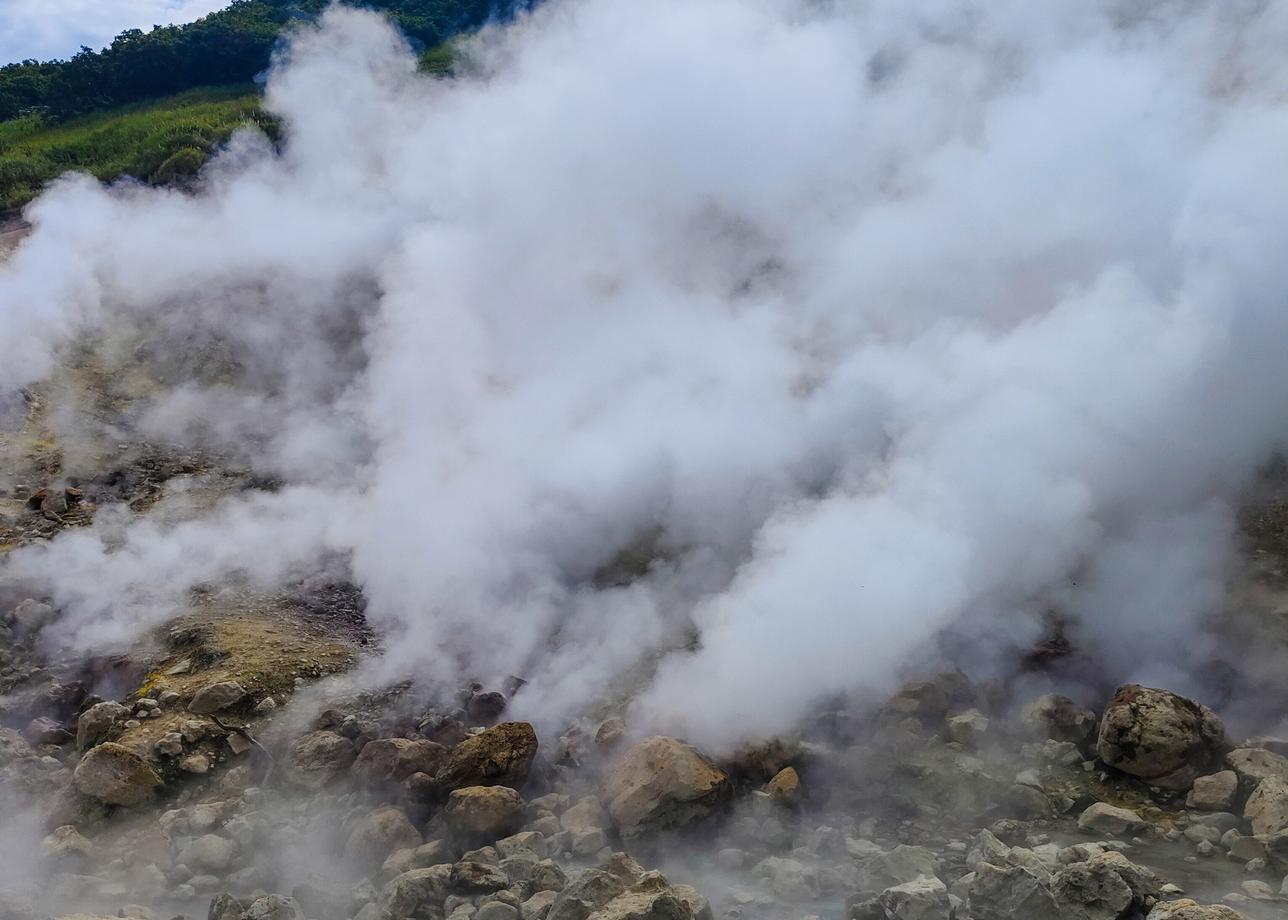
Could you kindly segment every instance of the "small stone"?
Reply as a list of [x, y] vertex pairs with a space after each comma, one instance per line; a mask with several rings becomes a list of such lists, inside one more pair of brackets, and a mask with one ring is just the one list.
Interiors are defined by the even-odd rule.
[[779, 771], [766, 785], [765, 790], [775, 800], [788, 805], [793, 805], [798, 802], [801, 794], [801, 787], [799, 775], [793, 767], [789, 766]]
[[240, 684], [234, 681], [224, 681], [205, 686], [195, 694], [188, 706], [188, 710], [195, 714], [206, 714], [218, 712], [241, 701], [247, 693]]
[[1078, 826], [1082, 830], [1117, 836], [1130, 832], [1134, 833], [1146, 827], [1146, 822], [1135, 812], [1127, 809], [1115, 807], [1103, 802], [1097, 802], [1086, 809], [1078, 819]]
[[199, 753], [194, 753], [182, 758], [178, 763], [179, 769], [185, 772], [195, 774], [205, 774], [210, 768], [210, 763], [209, 759], [205, 754]]

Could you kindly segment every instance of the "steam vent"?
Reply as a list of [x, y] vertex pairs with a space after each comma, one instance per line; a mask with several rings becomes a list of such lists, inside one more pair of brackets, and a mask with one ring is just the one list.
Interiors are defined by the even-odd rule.
[[0, 0], [0, 920], [1288, 920], [1288, 0]]

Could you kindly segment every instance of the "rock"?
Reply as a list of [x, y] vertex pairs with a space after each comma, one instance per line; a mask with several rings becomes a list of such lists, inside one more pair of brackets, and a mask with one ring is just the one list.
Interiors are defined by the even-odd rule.
[[305, 920], [305, 916], [295, 899], [276, 895], [266, 895], [253, 900], [242, 915], [241, 920]]
[[515, 790], [502, 786], [475, 786], [452, 790], [443, 811], [443, 816], [451, 832], [459, 839], [467, 841], [480, 840], [493, 840], [513, 834], [522, 825], [524, 808], [523, 800]]
[[605, 720], [598, 728], [594, 737], [594, 742], [598, 748], [608, 750], [619, 744], [625, 735], [625, 721], [615, 717]]
[[913, 881], [885, 889], [879, 897], [879, 903], [891, 920], [948, 920], [952, 914], [947, 887], [937, 878], [923, 876]]
[[1147, 823], [1136, 812], [1101, 802], [1097, 802], [1085, 809], [1078, 819], [1078, 825], [1081, 830], [1117, 836], [1143, 829]]
[[188, 711], [197, 714], [208, 714], [218, 712], [238, 703], [246, 697], [246, 692], [240, 684], [234, 681], [225, 681], [208, 685], [199, 690], [193, 697], [188, 706]]
[[1226, 906], [1201, 906], [1190, 898], [1167, 902], [1161, 902], [1150, 910], [1147, 920], [1246, 920], [1244, 915]]
[[[653, 872], [646, 874], [629, 888], [592, 912], [586, 920], [696, 920], [695, 905], [678, 887], [672, 888], [660, 874]], [[555, 909], [553, 905], [549, 918], [555, 920]], [[709, 906], [706, 910], [706, 920], [709, 920]]]
[[57, 828], [42, 840], [42, 854], [45, 859], [62, 865], [76, 865], [86, 861], [95, 854], [96, 849], [92, 843], [80, 834], [73, 825], [65, 825]]
[[80, 715], [77, 725], [77, 747], [83, 750], [97, 743], [108, 733], [113, 726], [128, 719], [130, 715], [130, 708], [116, 702], [109, 701], [95, 704]]
[[974, 746], [988, 730], [990, 721], [980, 710], [971, 708], [961, 713], [948, 716], [945, 721], [945, 732], [950, 740], [968, 746]]
[[356, 867], [361, 871], [369, 871], [381, 865], [388, 856], [397, 849], [419, 847], [422, 842], [421, 836], [402, 810], [395, 806], [385, 806], [374, 810], [359, 821], [350, 834], [344, 848], [344, 857], [347, 864]]
[[51, 744], [60, 746], [74, 739], [74, 735], [68, 731], [60, 721], [47, 717], [38, 717], [30, 721], [23, 732], [25, 738], [32, 744]]
[[87, 751], [73, 773], [74, 786], [82, 793], [106, 804], [127, 806], [141, 803], [150, 799], [156, 787], [161, 786], [161, 780], [146, 760], [130, 749], [113, 742], [105, 742]]
[[503, 712], [507, 704], [506, 697], [502, 693], [495, 691], [482, 691], [473, 693], [466, 704], [466, 713], [471, 722], [478, 724], [490, 724], [495, 722]]
[[159, 757], [174, 757], [183, 753], [183, 737], [177, 732], [169, 732], [156, 741], [153, 748], [154, 753]]
[[1021, 711], [1020, 722], [1031, 735], [1037, 738], [1071, 742], [1081, 746], [1096, 729], [1097, 719], [1093, 712], [1078, 705], [1067, 697], [1051, 694], [1038, 697]]
[[795, 805], [800, 799], [800, 781], [798, 773], [794, 768], [789, 766], [778, 772], [765, 787], [765, 791], [774, 799], [788, 805]]
[[489, 901], [480, 906], [474, 916], [473, 920], [519, 920], [519, 909], [515, 907], [500, 901]]
[[586, 869], [566, 885], [552, 903], [546, 920], [585, 920], [595, 911], [625, 892], [626, 887], [619, 878], [601, 869]]
[[1239, 778], [1234, 770], [1226, 770], [1214, 774], [1198, 777], [1186, 798], [1187, 807], [1198, 810], [1224, 812], [1231, 808], [1238, 792]]
[[608, 772], [603, 781], [602, 794], [610, 817], [623, 837], [629, 838], [660, 829], [680, 826], [708, 815], [731, 795], [728, 775], [692, 747], [674, 739], [656, 736], [632, 746]]
[[1130, 886], [1109, 866], [1088, 861], [1070, 865], [1060, 870], [1053, 878], [1052, 891], [1060, 911], [1060, 920], [1116, 920], [1125, 914], [1134, 901]]
[[445, 793], [455, 789], [476, 786], [505, 786], [517, 791], [523, 787], [538, 747], [537, 737], [531, 725], [523, 722], [500, 723], [464, 740], [451, 750], [446, 762], [436, 774], [436, 784]]
[[850, 847], [847, 840], [847, 846], [856, 861], [858, 886], [866, 891], [878, 891], [912, 881], [923, 876], [936, 876], [938, 871], [938, 861], [933, 852], [923, 847], [904, 845], [899, 845], [887, 852], [870, 844], [872, 848]]
[[379, 902], [382, 909], [394, 918], [408, 918], [429, 913], [421, 909], [441, 906], [448, 893], [448, 888], [452, 866], [445, 864], [405, 872], [388, 882], [381, 891]]
[[34, 635], [55, 619], [57, 613], [51, 605], [31, 598], [27, 598], [14, 607], [10, 616], [15, 634], [20, 638], [26, 639]]
[[210, 903], [207, 915], [208, 920], [239, 920], [250, 903], [238, 899], [227, 893], [221, 893], [213, 897]]
[[179, 861], [194, 871], [216, 874], [222, 873], [231, 865], [236, 849], [232, 841], [214, 834], [206, 834], [192, 840], [180, 854]]
[[404, 738], [383, 738], [370, 741], [364, 745], [350, 769], [357, 780], [370, 787], [376, 787], [383, 784], [400, 782], [416, 773], [423, 773], [432, 776], [440, 770], [449, 756], [448, 750], [443, 746], [427, 740], [412, 740]]
[[1255, 835], [1269, 835], [1288, 828], [1288, 783], [1276, 777], [1267, 777], [1260, 782], [1245, 804], [1244, 815], [1249, 821]]
[[1228, 753], [1224, 759], [1225, 766], [1236, 773], [1245, 792], [1250, 792], [1264, 779], [1275, 778], [1288, 783], [1288, 759], [1276, 753], [1259, 748], [1239, 748]]
[[192, 753], [180, 759], [177, 764], [178, 768], [184, 772], [199, 775], [204, 774], [210, 770], [210, 761], [206, 754], [199, 753]]
[[521, 920], [545, 920], [550, 908], [557, 896], [556, 891], [544, 890], [535, 893], [524, 901], [520, 907]]
[[304, 735], [295, 741], [290, 750], [285, 771], [296, 784], [307, 789], [320, 790], [347, 771], [356, 758], [356, 752], [351, 741], [334, 732], [319, 730]]
[[796, 859], [777, 857], [768, 857], [757, 864], [754, 871], [757, 876], [767, 878], [775, 895], [783, 901], [796, 902], [817, 899], [820, 891], [817, 873], [812, 867], [808, 867]]
[[499, 891], [509, 885], [509, 878], [499, 867], [482, 862], [469, 860], [462, 860], [452, 866], [449, 881], [449, 890], [457, 894], [470, 895], [484, 894]]
[[1203, 775], [1222, 754], [1225, 741], [1224, 728], [1219, 718], [1207, 707], [1173, 693], [1132, 684], [1120, 687], [1104, 711], [1097, 740], [1097, 752], [1105, 763], [1160, 788], [1181, 791], [1188, 789], [1199, 775]]
[[981, 862], [975, 869], [975, 876], [970, 885], [967, 899], [972, 920], [1018, 920], [1022, 918], [1054, 918], [1058, 916], [1053, 895], [1043, 880], [1032, 869], [1017, 866], [1003, 867]]

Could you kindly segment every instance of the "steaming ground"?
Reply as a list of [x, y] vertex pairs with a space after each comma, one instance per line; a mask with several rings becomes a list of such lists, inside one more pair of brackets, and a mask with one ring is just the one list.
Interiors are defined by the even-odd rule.
[[[187, 191], [63, 178], [25, 212], [31, 234], [0, 233], [0, 409], [2, 606], [48, 601], [12, 615], [8, 723], [32, 714], [39, 674], [79, 688], [46, 716], [72, 729], [93, 697], [188, 700], [208, 683], [239, 681], [241, 716], [337, 735], [331, 753], [389, 737], [436, 740], [442, 716], [475, 730], [496, 719], [453, 715], [458, 687], [507, 688], [508, 717], [532, 721], [557, 766], [575, 768], [602, 720], [623, 715], [627, 742], [664, 732], [732, 762], [730, 796], [757, 786], [736, 765], [745, 745], [797, 737], [840, 751], [889, 751], [879, 770], [846, 753], [808, 812], [845, 836], [900, 846], [897, 770], [961, 772], [961, 763], [906, 766], [906, 744], [961, 745], [943, 721], [972, 708], [1007, 726], [1024, 700], [1056, 689], [1099, 711], [1121, 683], [1166, 688], [1217, 707], [1233, 739], [1282, 730], [1282, 591], [1273, 459], [1287, 430], [1283, 361], [1288, 128], [1282, 58], [1288, 3], [867, 3], [857, 8], [758, 0], [555, 2], [471, 41], [456, 78], [426, 79], [402, 39], [378, 16], [337, 7], [296, 33], [273, 66], [265, 103], [283, 122], [282, 145], [243, 131]], [[970, 692], [908, 715], [919, 728], [874, 715], [904, 680], [951, 668], [969, 674]], [[303, 690], [320, 676], [352, 668], [342, 690], [414, 686], [382, 709], [340, 708], [361, 727], [344, 736], [321, 714], [338, 688]], [[215, 772], [166, 769], [162, 796], [216, 789], [225, 736], [184, 740]], [[1069, 749], [1024, 754], [1043, 770], [1120, 768], [1084, 730]], [[1061, 776], [1039, 787], [1054, 808], [1138, 801]], [[526, 808], [532, 823], [561, 816], [588, 787], [580, 774], [539, 777], [530, 792], [575, 797]], [[352, 830], [357, 791], [297, 803], [315, 825]], [[211, 891], [160, 867], [160, 902], [178, 910]], [[173, 710], [120, 736], [145, 753], [187, 718]], [[1010, 727], [983, 743], [981, 773], [1012, 763], [1020, 744]], [[860, 851], [803, 826], [780, 849]], [[934, 848], [975, 838], [983, 819], [924, 831]], [[1018, 800], [1008, 778], [982, 791], [975, 818]], [[296, 843], [232, 832], [241, 858]], [[729, 820], [735, 850], [782, 816], [753, 810], [757, 831]], [[285, 892], [300, 866], [274, 865], [252, 881]], [[1150, 824], [1181, 847], [1197, 843], [1175, 816]], [[205, 622], [194, 664], [174, 624]], [[54, 778], [81, 755], [65, 738], [46, 766]], [[441, 802], [412, 799], [407, 811], [420, 825]], [[176, 861], [194, 833], [165, 831]], [[608, 843], [628, 838], [617, 820], [598, 827]], [[296, 699], [281, 719], [251, 707]], [[229, 796], [272, 784], [244, 774]], [[876, 799], [845, 798], [870, 778]], [[868, 833], [863, 808], [889, 822]]]
[[[433, 665], [456, 679], [529, 673], [544, 718], [560, 719], [649, 648], [681, 643], [691, 621], [702, 638], [688, 653], [668, 656], [638, 704], [642, 718], [720, 745], [781, 731], [830, 693], [892, 686], [898, 665], [946, 626], [970, 617], [996, 635], [991, 656], [1034, 639], [1034, 613], [1058, 606], [1097, 649], [1110, 679], [1185, 680], [1199, 665], [1154, 640], [1192, 636], [1221, 598], [1234, 500], [1284, 432], [1280, 379], [1283, 189], [1276, 170], [1287, 142], [1274, 40], [1286, 27], [1281, 4], [1058, 4], [1045, 10], [949, 3], [932, 12], [884, 2], [845, 12], [774, 2], [697, 2], [633, 9], [610, 3], [554, 3], [513, 27], [480, 35], [459, 80], [425, 80], [395, 32], [376, 17], [337, 8], [298, 35], [275, 67], [266, 102], [287, 126], [283, 150], [247, 132], [209, 170], [197, 195], [66, 179], [28, 211], [36, 230], [5, 270], [0, 313], [4, 385], [29, 385], [88, 330], [143, 330], [142, 359], [168, 386], [130, 421], [150, 437], [227, 452], [282, 486], [162, 531], [147, 524], [95, 528], [10, 557], [10, 575], [45, 582], [64, 616], [48, 641], [82, 649], [124, 640], [169, 615], [188, 586], [239, 570], [268, 585], [329, 552], [347, 556], [377, 626], [391, 632], [389, 674]], [[588, 591], [591, 573], [654, 534], [667, 560], [639, 584], [617, 591]]]

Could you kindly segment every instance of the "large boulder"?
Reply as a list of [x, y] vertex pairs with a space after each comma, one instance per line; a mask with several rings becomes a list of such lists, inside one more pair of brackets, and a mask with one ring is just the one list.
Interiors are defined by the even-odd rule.
[[308, 733], [297, 739], [290, 749], [286, 765], [286, 771], [292, 781], [298, 785], [311, 790], [320, 790], [346, 772], [358, 755], [350, 740], [334, 732], [322, 730]]
[[1271, 775], [1261, 781], [1246, 802], [1243, 815], [1249, 820], [1254, 835], [1270, 835], [1288, 828], [1288, 782]]
[[1097, 740], [1097, 751], [1106, 764], [1160, 788], [1182, 791], [1189, 789], [1197, 777], [1209, 772], [1225, 749], [1224, 727], [1214, 712], [1203, 705], [1168, 691], [1133, 685], [1121, 686], [1104, 710]]
[[514, 834], [523, 823], [524, 801], [514, 789], [502, 786], [476, 786], [453, 790], [443, 810], [444, 818], [453, 835], [466, 842], [492, 841]]
[[[694, 909], [694, 898], [681, 890], [682, 886], [671, 887], [659, 873], [649, 871], [627, 889], [591, 912], [586, 920], [699, 920], [702, 914]], [[710, 912], [708, 907], [705, 914], [708, 920]]]
[[184, 848], [180, 854], [180, 861], [194, 871], [200, 873], [218, 874], [224, 872], [232, 863], [236, 850], [235, 844], [229, 839], [213, 834], [207, 834], [192, 839]]
[[1017, 920], [1021, 918], [1053, 918], [1058, 916], [1053, 895], [1043, 878], [1034, 869], [1018, 866], [999, 866], [988, 863], [981, 863], [976, 866], [967, 897], [972, 920]]
[[1125, 914], [1134, 901], [1131, 888], [1108, 864], [1088, 862], [1073, 863], [1060, 870], [1052, 880], [1052, 891], [1059, 909], [1058, 916], [1063, 920], [1117, 920]]
[[443, 793], [456, 789], [474, 786], [505, 786], [515, 790], [522, 789], [539, 746], [534, 728], [529, 723], [509, 722], [500, 724], [469, 737], [453, 748], [436, 776], [436, 784]]
[[1231, 770], [1225, 770], [1207, 776], [1197, 777], [1186, 799], [1187, 807], [1198, 810], [1222, 812], [1229, 811], [1238, 793], [1239, 780], [1237, 772]]
[[1246, 920], [1244, 915], [1224, 905], [1202, 906], [1190, 898], [1174, 901], [1160, 902], [1150, 910], [1147, 920]]
[[546, 920], [584, 920], [594, 912], [626, 892], [627, 881], [601, 868], [591, 868], [584, 871], [569, 881], [552, 903]]
[[602, 783], [602, 796], [610, 817], [623, 837], [633, 837], [655, 830], [680, 826], [709, 814], [729, 797], [730, 783], [727, 774], [692, 747], [672, 738], [657, 736], [640, 742], [628, 750], [607, 773]]
[[452, 868], [451, 864], [442, 864], [424, 868], [414, 869], [396, 876], [385, 885], [379, 896], [379, 904], [391, 917], [402, 918], [433, 915], [427, 909], [440, 908], [448, 894]]
[[448, 749], [429, 740], [412, 740], [404, 738], [382, 738], [370, 741], [363, 746], [351, 768], [352, 775], [365, 785], [374, 786], [400, 782], [415, 773], [422, 773], [432, 776], [442, 768], [448, 756]]
[[879, 903], [891, 920], [950, 920], [951, 908], [947, 887], [936, 877], [922, 876], [912, 881], [888, 888], [880, 894]]
[[112, 701], [106, 701], [93, 705], [80, 715], [77, 724], [77, 747], [83, 750], [97, 743], [117, 724], [130, 718], [131, 710], [125, 705]]
[[73, 774], [73, 783], [80, 792], [106, 804], [127, 806], [139, 804], [150, 799], [156, 787], [161, 786], [161, 779], [146, 760], [131, 749], [113, 742], [106, 742], [93, 748], [82, 757]]
[[1262, 780], [1273, 777], [1288, 783], [1288, 759], [1276, 753], [1260, 748], [1238, 748], [1228, 753], [1224, 760], [1225, 766], [1236, 774], [1245, 793], [1252, 791]]
[[418, 847], [422, 842], [421, 835], [400, 808], [393, 806], [385, 806], [374, 810], [361, 819], [350, 833], [344, 849], [345, 863], [365, 871], [379, 867], [390, 854], [397, 849]]

